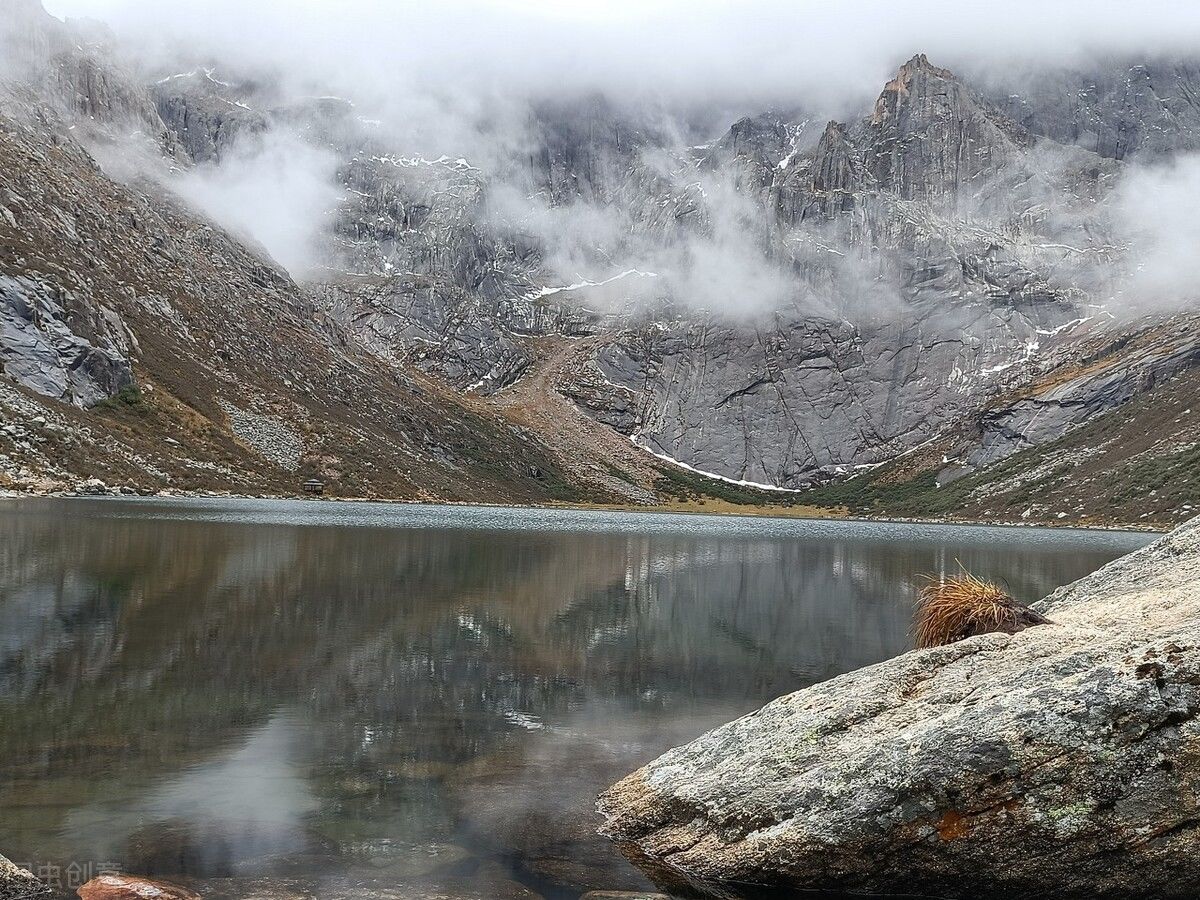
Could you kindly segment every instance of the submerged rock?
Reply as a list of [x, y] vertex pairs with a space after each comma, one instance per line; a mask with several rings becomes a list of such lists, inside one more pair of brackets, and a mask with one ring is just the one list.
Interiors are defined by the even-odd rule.
[[774, 888], [974, 896], [981, 893], [1066, 897], [1192, 897], [1200, 880], [1200, 534], [1200, 519], [1054, 594], [1036, 607], [1058, 624], [1013, 634], [989, 634], [899, 657], [791, 694], [668, 753], [609, 789], [599, 800], [605, 831], [662, 886], [751, 884]]
[[122, 875], [102, 875], [88, 882], [78, 889], [77, 893], [82, 900], [199, 900], [200, 895], [181, 887], [162, 882]]
[[195, 885], [205, 900], [543, 900], [537, 893], [516, 882], [503, 878], [476, 878], [450, 878], [424, 882], [347, 881], [339, 878], [326, 878], [317, 880], [258, 878], [231, 878], [207, 880]]
[[31, 900], [35, 898], [49, 896], [49, 890], [32, 873], [20, 868], [0, 854], [0, 900]]

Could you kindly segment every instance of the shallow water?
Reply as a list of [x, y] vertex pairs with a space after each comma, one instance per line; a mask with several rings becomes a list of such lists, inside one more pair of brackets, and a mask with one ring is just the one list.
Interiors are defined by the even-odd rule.
[[588, 889], [634, 889], [650, 885], [595, 834], [594, 797], [605, 786], [667, 749], [782, 694], [906, 650], [917, 575], [966, 567], [1031, 601], [1151, 539], [1124, 533], [277, 501], [0, 500], [0, 850], [67, 890], [108, 867], [199, 884], [212, 896], [245, 896], [252, 888], [331, 896], [349, 886], [391, 887], [403, 896], [575, 898]]

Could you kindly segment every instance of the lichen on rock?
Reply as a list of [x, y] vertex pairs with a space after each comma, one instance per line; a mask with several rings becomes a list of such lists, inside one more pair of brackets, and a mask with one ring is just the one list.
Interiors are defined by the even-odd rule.
[[50, 895], [48, 889], [31, 873], [17, 866], [0, 854], [0, 900], [32, 900]]

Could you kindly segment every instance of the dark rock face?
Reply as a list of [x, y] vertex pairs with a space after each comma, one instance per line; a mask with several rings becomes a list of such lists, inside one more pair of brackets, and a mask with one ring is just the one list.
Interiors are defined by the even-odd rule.
[[493, 393], [512, 383], [526, 370], [532, 359], [511, 333], [479, 313], [475, 299], [460, 289], [389, 280], [381, 283], [350, 284], [323, 288], [320, 295], [334, 317], [348, 321], [355, 337], [364, 346], [384, 358], [438, 375], [459, 389]]
[[339, 210], [334, 226], [334, 266], [354, 273], [389, 276], [393, 273], [412, 273], [440, 277], [461, 288], [494, 295], [493, 270], [501, 267], [503, 253], [480, 225], [483, 184], [481, 173], [465, 160], [429, 160], [392, 155], [361, 155], [348, 162], [341, 174], [350, 196]]
[[585, 310], [542, 302], [536, 297], [487, 298], [433, 278], [397, 277], [393, 278], [350, 278], [313, 289], [318, 302], [337, 321], [344, 322], [361, 346], [400, 365], [410, 365], [440, 377], [458, 389], [493, 395], [512, 384], [526, 372], [533, 360], [524, 338], [549, 335], [585, 336], [600, 328], [600, 317]]
[[928, 439], [971, 407], [979, 385], [968, 373], [991, 369], [1014, 357], [1037, 332], [1028, 322], [1013, 323], [985, 307], [959, 310], [949, 318], [932, 309], [926, 319], [912, 313], [859, 328], [840, 320], [779, 313], [754, 332], [717, 322], [631, 332], [602, 352], [596, 363], [608, 382], [624, 387], [639, 398], [640, 416], [636, 433], [650, 448], [705, 470], [752, 482], [800, 488], [823, 472], [880, 461]]
[[133, 383], [124, 324], [115, 311], [83, 304], [70, 294], [26, 278], [0, 277], [0, 366], [9, 378], [43, 395], [86, 407], [112, 396]]
[[1024, 83], [1002, 84], [989, 91], [997, 104], [1019, 125], [1030, 132], [1066, 144], [1074, 144], [1110, 159], [1122, 160], [1135, 155], [1143, 159], [1160, 159], [1200, 148], [1200, 68], [1192, 61], [1160, 61], [1145, 63], [1129, 60], [1083, 70], [1047, 71]]
[[195, 162], [219, 162], [239, 138], [251, 137], [266, 131], [270, 124], [267, 116], [252, 109], [243, 102], [226, 95], [230, 86], [219, 81], [210, 71], [199, 70], [192, 72], [168, 77], [153, 86], [153, 100], [158, 116], [175, 137], [183, 151]]
[[4, 52], [0, 60], [0, 79], [13, 79], [35, 86], [43, 98], [78, 117], [87, 129], [108, 128], [125, 135], [140, 132], [163, 150], [170, 148], [167, 136], [148, 93], [133, 74], [114, 58], [103, 33], [95, 34], [50, 17], [38, 0], [20, 0], [6, 5], [4, 18], [0, 22], [0, 45]]
[[599, 804], [609, 834], [663, 886], [742, 883], [780, 888], [961, 897], [1005, 895], [1080, 898], [1182, 898], [1192, 896], [1200, 870], [1200, 799], [1196, 764], [1200, 746], [1200, 523], [1194, 523], [1054, 594], [1036, 607], [1055, 622], [1011, 635], [985, 635], [940, 648], [917, 651], [792, 694], [666, 754], [604, 793]]
[[530, 136], [535, 152], [521, 162], [530, 189], [544, 192], [551, 202], [557, 204], [576, 201], [610, 203], [617, 198], [632, 169], [638, 167], [642, 149], [661, 148], [665, 143], [664, 136], [645, 124], [623, 114], [602, 97], [591, 97], [577, 103], [542, 103], [532, 110]]

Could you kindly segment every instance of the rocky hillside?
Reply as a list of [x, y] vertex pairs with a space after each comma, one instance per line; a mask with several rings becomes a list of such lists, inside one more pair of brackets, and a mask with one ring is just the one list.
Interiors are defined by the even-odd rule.
[[[918, 55], [900, 67], [861, 117], [840, 123], [807, 109], [749, 114], [721, 130], [597, 96], [527, 102], [518, 141], [499, 141], [480, 157], [420, 155], [403, 128], [374, 119], [348, 98], [300, 96], [271, 74], [187, 59], [177, 72], [135, 58], [102, 29], [54, 20], [33, 0], [3, 0], [13, 13], [0, 28], [7, 54], [0, 100], [0, 357], [4, 372], [0, 475], [11, 487], [64, 487], [91, 477], [132, 488], [287, 493], [316, 475], [335, 493], [410, 498], [650, 503], [711, 497], [742, 504], [787, 503], [878, 513], [1062, 520], [1103, 517], [1167, 523], [1200, 506], [1200, 487], [1185, 479], [1194, 427], [1186, 394], [1199, 355], [1191, 316], [1129, 314], [1119, 283], [1137, 264], [1116, 225], [1112, 199], [1131, 165], [1190, 153], [1198, 136], [1194, 66], [1115, 62], [1098, 73], [1048, 69], [1009, 84], [958, 75]], [[304, 267], [288, 271], [244, 233], [195, 213], [187, 185], [268, 155], [282, 140], [329, 163], [328, 193]]]
[[[482, 499], [523, 501], [613, 499], [597, 483], [569, 477], [537, 436], [491, 412], [462, 403], [449, 390], [379, 360], [315, 307], [310, 294], [268, 258], [178, 203], [151, 182], [114, 181], [74, 137], [77, 108], [90, 110], [89, 128], [110, 143], [123, 140], [131, 106], [110, 97], [133, 97], [138, 115], [157, 116], [148, 94], [125, 80], [118, 92], [103, 86], [121, 74], [93, 63], [105, 76], [46, 89], [32, 79], [5, 88], [0, 107], [0, 353], [7, 379], [0, 385], [0, 481], [19, 487], [70, 487], [88, 477], [131, 490], [218, 490], [293, 494], [305, 478], [318, 474], [337, 493], [424, 499]], [[53, 55], [43, 62], [60, 75], [64, 65]]]

